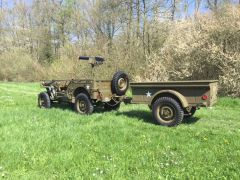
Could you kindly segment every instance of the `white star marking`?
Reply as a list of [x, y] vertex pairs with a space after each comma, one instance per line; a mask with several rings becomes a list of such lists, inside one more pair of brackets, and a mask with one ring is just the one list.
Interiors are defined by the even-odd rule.
[[148, 91], [147, 94], [146, 92], [147, 97], [151, 97], [151, 94], [153, 94]]

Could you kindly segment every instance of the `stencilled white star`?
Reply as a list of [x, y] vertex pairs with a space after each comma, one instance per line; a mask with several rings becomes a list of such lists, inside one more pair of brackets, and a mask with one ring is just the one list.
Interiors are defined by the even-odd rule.
[[147, 97], [151, 97], [151, 94], [153, 94], [148, 91], [147, 94], [146, 92]]

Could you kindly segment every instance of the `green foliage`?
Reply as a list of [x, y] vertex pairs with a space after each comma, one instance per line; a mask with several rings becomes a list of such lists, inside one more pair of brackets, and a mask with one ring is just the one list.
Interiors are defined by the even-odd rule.
[[198, 110], [195, 117], [175, 128], [168, 128], [152, 124], [152, 116], [147, 106], [141, 105], [122, 105], [119, 112], [103, 112], [99, 111], [90, 116], [82, 116], [75, 113], [69, 107], [64, 105], [47, 110], [39, 109], [36, 104], [37, 94], [41, 91], [39, 84], [21, 83], [0, 83], [0, 176], [9, 179], [128, 179], [238, 179], [239, 173], [240, 144], [239, 140], [240, 136], [239, 107], [240, 99], [221, 98], [215, 108]]

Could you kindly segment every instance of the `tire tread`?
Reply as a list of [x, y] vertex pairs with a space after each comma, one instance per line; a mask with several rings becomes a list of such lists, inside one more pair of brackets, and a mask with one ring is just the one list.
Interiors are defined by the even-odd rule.
[[77, 100], [81, 98], [83, 100], [87, 102], [88, 110], [87, 108], [87, 113], [85, 114], [89, 115], [93, 113], [94, 109], [94, 108], [88, 96], [84, 93], [81, 93], [77, 95], [75, 101], [76, 101], [74, 105], [74, 108], [77, 113], [82, 113], [78, 111], [77, 102]]
[[[179, 125], [183, 121], [184, 113], [183, 109], [182, 108], [178, 102], [172, 98], [170, 97], [160, 97], [160, 98], [156, 100], [153, 104], [152, 108], [152, 112], [154, 119], [156, 123], [164, 126], [168, 126], [170, 127]], [[172, 122], [168, 124], [166, 123], [162, 123], [156, 119], [155, 114], [156, 108], [157, 108], [159, 104], [163, 103], [164, 102], [171, 103], [174, 107], [177, 112], [176, 114], [175, 121], [172, 121]]]
[[41, 92], [40, 94], [39, 92], [38, 99], [39, 102], [40, 98], [43, 98], [46, 104], [44, 107], [39, 104], [39, 103], [38, 101], [38, 106], [41, 108], [51, 108], [51, 101], [49, 96], [47, 92]]
[[[112, 79], [111, 88], [112, 88], [112, 92], [115, 93], [120, 96], [125, 95], [125, 94], [129, 87], [129, 79], [127, 74], [123, 71], [119, 71], [115, 73]], [[122, 91], [118, 88], [118, 81], [121, 76], [123, 76], [127, 77], [128, 82], [127, 82], [128, 84], [126, 90]]]

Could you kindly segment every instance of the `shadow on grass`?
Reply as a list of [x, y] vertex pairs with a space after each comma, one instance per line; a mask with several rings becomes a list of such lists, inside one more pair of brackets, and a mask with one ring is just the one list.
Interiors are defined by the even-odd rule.
[[[63, 110], [67, 110], [75, 112], [74, 105], [75, 104], [60, 102], [62, 103], [54, 103], [52, 104], [52, 108], [60, 109]], [[94, 108], [94, 113], [97, 113], [110, 112], [110, 111], [103, 110], [105, 109], [101, 106], [97, 106], [95, 107]]]
[[194, 124], [201, 119], [197, 117], [193, 117], [189, 118], [183, 119], [182, 123], [185, 124]]
[[54, 108], [64, 110], [74, 111], [74, 107], [73, 104], [65, 103], [52, 103], [52, 108]]
[[130, 110], [132, 111], [117, 112], [116, 115], [119, 116], [121, 115], [126, 116], [131, 118], [135, 118], [141, 121], [143, 121], [147, 123], [155, 124], [157, 123], [154, 123], [152, 115], [150, 111], [146, 111], [134, 110]]
[[[153, 119], [152, 114], [150, 111], [145, 111], [135, 110], [131, 110], [133, 111], [117, 112], [116, 114], [117, 116], [122, 115], [132, 118], [135, 118], [141, 121], [143, 121], [147, 123], [156, 124]], [[193, 124], [197, 122], [197, 121], [201, 119], [197, 117], [190, 117], [192, 118], [183, 119], [182, 123], [187, 125], [188, 124]]]
[[[156, 124], [153, 120], [152, 114], [151, 111], [137, 110], [132, 110], [130, 111], [125, 111], [121, 112], [117, 111], [117, 112], [115, 111], [116, 112], [116, 116], [120, 116], [121, 115], [126, 116], [132, 118], [138, 119], [139, 121], [143, 121], [147, 123]], [[73, 104], [65, 103], [53, 103], [52, 106], [54, 108], [59, 109], [73, 111], [74, 113], [74, 106]], [[190, 117], [192, 118], [183, 119], [182, 124], [193, 124], [200, 120], [200, 118], [196, 117]], [[94, 113], [113, 112], [115, 112], [113, 111], [108, 111], [104, 110], [104, 108], [100, 106], [96, 106], [94, 110]]]

